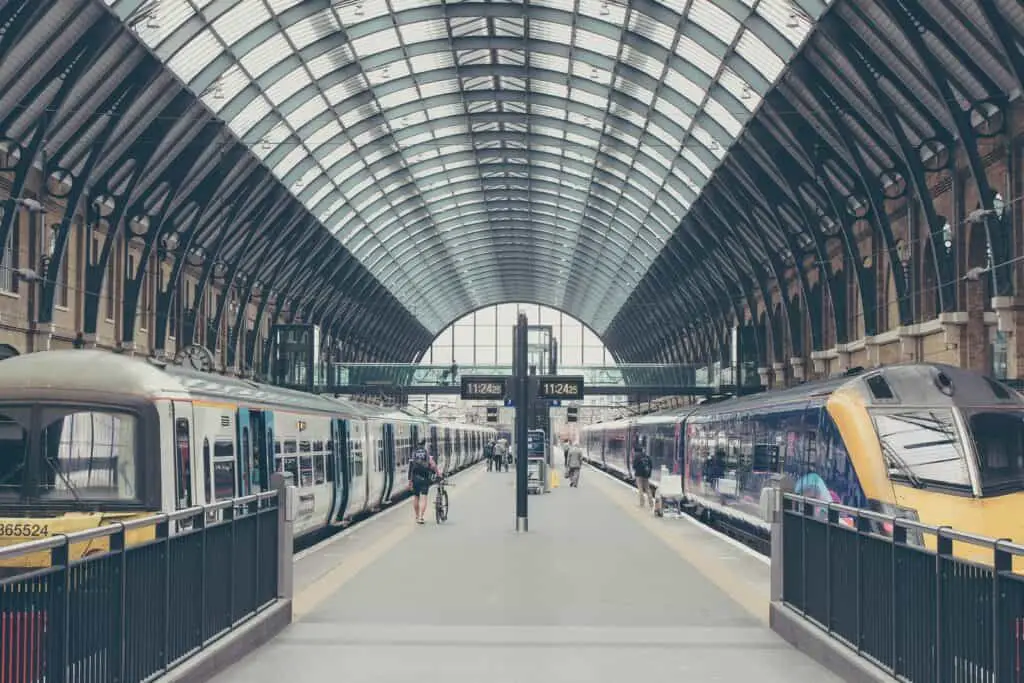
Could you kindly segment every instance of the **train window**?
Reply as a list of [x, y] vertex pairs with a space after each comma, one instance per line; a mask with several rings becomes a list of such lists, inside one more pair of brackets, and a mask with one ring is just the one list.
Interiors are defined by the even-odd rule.
[[274, 446], [274, 450], [275, 454], [280, 454], [282, 451], [282, 445], [280, 441], [275, 441]]
[[971, 415], [967, 421], [974, 441], [983, 493], [1004, 493], [1011, 490], [1018, 490], [1024, 487], [1024, 413], [1016, 412], [985, 412]]
[[984, 378], [989, 385], [997, 399], [1006, 400], [1010, 399], [1011, 395], [1006, 387], [990, 378], [986, 377]]
[[294, 456], [283, 456], [277, 459], [276, 467], [278, 472], [288, 472], [292, 474], [294, 485], [299, 486], [301, 482], [299, 474], [299, 468], [297, 458]]
[[214, 451], [213, 455], [215, 460], [227, 458], [232, 460], [234, 457], [234, 442], [218, 440], [214, 445]]
[[301, 481], [300, 486], [305, 487], [312, 486], [314, 480], [313, 469], [313, 457], [310, 455], [302, 455], [299, 460]]
[[325, 450], [323, 441], [318, 440], [313, 442], [312, 449], [315, 452], [321, 452]]
[[308, 441], [300, 441], [298, 445], [298, 451], [301, 453], [308, 453], [312, 451], [311, 443]]
[[323, 484], [327, 481], [326, 472], [326, 464], [327, 460], [325, 456], [320, 454], [314, 456], [314, 477], [316, 485]]
[[214, 461], [214, 484], [215, 500], [228, 500], [235, 497], [235, 464], [233, 460]]
[[175, 422], [175, 464], [177, 484], [177, 509], [186, 509], [192, 506], [192, 492], [190, 448], [190, 435], [189, 420], [179, 417]]
[[42, 470], [40, 474], [40, 495], [52, 498], [134, 501], [139, 501], [138, 474], [137, 422], [135, 416], [105, 411], [81, 411], [67, 414], [49, 423], [43, 430], [41, 443], [44, 449]]
[[880, 373], [867, 378], [866, 382], [870, 391], [875, 399], [886, 400], [894, 398], [894, 394], [890, 386], [884, 377]]
[[27, 431], [14, 419], [6, 415], [0, 415], [0, 499], [15, 497], [20, 497], [22, 488], [28, 449]]
[[969, 473], [951, 410], [910, 411], [889, 413], [874, 413], [873, 418], [891, 478], [905, 480], [915, 486], [925, 486], [929, 483], [966, 488], [970, 487]]
[[283, 442], [283, 454], [293, 454], [297, 452], [296, 441], [292, 440], [287, 440]]

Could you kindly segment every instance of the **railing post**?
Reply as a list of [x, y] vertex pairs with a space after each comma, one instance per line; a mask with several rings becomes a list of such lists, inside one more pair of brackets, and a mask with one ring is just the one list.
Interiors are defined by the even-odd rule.
[[163, 540], [164, 555], [163, 559], [164, 569], [164, 593], [163, 597], [162, 650], [160, 660], [160, 669], [166, 671], [170, 662], [171, 640], [171, 594], [172, 574], [171, 551], [171, 525], [169, 517], [156, 525], [156, 537]]
[[907, 529], [898, 525], [897, 518], [893, 516], [892, 521], [893, 529], [890, 549], [891, 555], [890, 579], [891, 587], [891, 626], [892, 630], [891, 641], [892, 672], [895, 677], [900, 671], [899, 664], [900, 660], [899, 647], [900, 642], [899, 597], [902, 594], [899, 589], [899, 568], [900, 561], [898, 555], [899, 548], [907, 543]]
[[943, 594], [943, 577], [945, 573], [945, 559], [953, 554], [953, 540], [943, 535], [943, 531], [952, 527], [942, 526], [935, 530], [936, 538], [935, 571], [936, 578], [935, 595], [935, 627], [936, 631], [935, 660], [936, 683], [943, 683], [947, 678], [943, 669], [943, 627], [944, 607], [942, 598]]
[[52, 549], [50, 555], [51, 567], [62, 566], [58, 577], [51, 584], [57, 593], [43, 603], [47, 605], [46, 616], [46, 628], [53, 636], [53, 640], [47, 643], [46, 682], [63, 683], [67, 680], [67, 673], [70, 632], [69, 606], [70, 598], [70, 546], [65, 535], [63, 544]]
[[825, 555], [825, 573], [826, 593], [825, 626], [828, 633], [832, 634], [833, 591], [832, 580], [832, 541], [833, 527], [838, 524], [839, 517], [838, 512], [832, 509], [832, 505], [830, 502], [826, 508], [826, 536], [825, 540], [826, 544]]
[[126, 606], [127, 563], [126, 546], [126, 532], [123, 523], [117, 522], [120, 528], [109, 536], [110, 550], [118, 555], [118, 578], [116, 588], [118, 593], [117, 606], [117, 635], [116, 642], [112, 643], [113, 651], [110, 655], [110, 663], [115, 672], [112, 678], [113, 683], [119, 683], [124, 680], [126, 624], [127, 611]]
[[296, 489], [294, 485], [294, 475], [290, 472], [275, 472], [271, 478], [271, 486], [277, 491], [278, 521], [278, 575], [277, 597], [290, 600], [293, 596], [293, 526], [296, 504]]
[[770, 492], [770, 497], [768, 514], [770, 526], [771, 555], [770, 570], [770, 601], [775, 602], [780, 602], [784, 600], [784, 537], [783, 490], [774, 487]]
[[1002, 608], [1003, 598], [1001, 584], [1002, 574], [1012, 572], [1013, 556], [1010, 552], [1001, 549], [1000, 545], [1004, 542], [1012, 542], [1008, 539], [1000, 539], [995, 542], [994, 546], [992, 600], [992, 661], [993, 683], [1002, 683], [1001, 649], [1002, 619]]

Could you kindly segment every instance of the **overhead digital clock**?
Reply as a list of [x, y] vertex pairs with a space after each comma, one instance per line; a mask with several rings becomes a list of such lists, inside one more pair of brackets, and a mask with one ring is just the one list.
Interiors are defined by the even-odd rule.
[[462, 376], [461, 381], [461, 398], [465, 400], [503, 400], [506, 395], [508, 378], [503, 376]]
[[584, 393], [584, 376], [540, 376], [538, 380], [538, 395], [541, 399], [560, 400], [582, 400]]

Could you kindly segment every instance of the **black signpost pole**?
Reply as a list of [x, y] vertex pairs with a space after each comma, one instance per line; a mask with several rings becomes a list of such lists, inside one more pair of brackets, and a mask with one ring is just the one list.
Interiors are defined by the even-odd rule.
[[516, 532], [528, 532], [528, 453], [527, 446], [529, 418], [528, 412], [532, 402], [529, 394], [528, 359], [528, 323], [526, 315], [520, 313], [515, 331], [514, 371], [513, 378], [515, 402], [516, 486]]

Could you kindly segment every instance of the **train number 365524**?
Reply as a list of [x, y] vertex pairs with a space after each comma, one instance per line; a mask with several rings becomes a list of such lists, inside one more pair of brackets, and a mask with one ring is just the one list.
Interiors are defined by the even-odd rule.
[[0, 523], [0, 537], [28, 537], [49, 536], [49, 530], [48, 525], [27, 523]]

